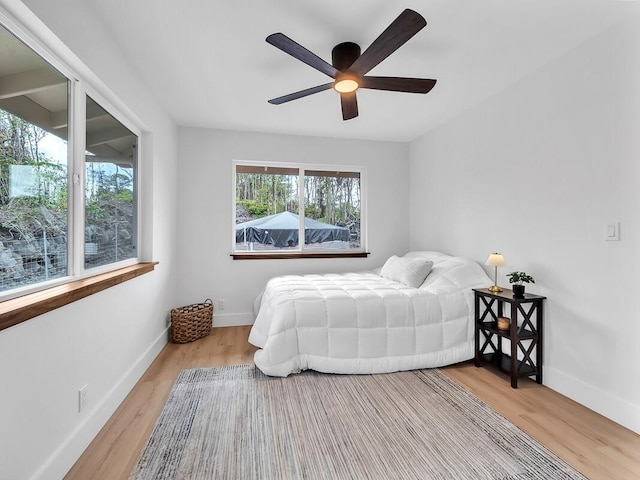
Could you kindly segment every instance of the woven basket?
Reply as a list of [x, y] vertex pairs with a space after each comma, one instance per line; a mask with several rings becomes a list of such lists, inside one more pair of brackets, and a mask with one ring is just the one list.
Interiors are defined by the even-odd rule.
[[171, 338], [174, 343], [188, 343], [209, 335], [212, 327], [213, 303], [211, 299], [207, 299], [204, 303], [193, 304], [177, 308], [171, 310]]

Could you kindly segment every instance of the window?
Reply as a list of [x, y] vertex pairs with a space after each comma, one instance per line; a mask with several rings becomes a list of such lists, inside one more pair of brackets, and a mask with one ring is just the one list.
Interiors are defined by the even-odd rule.
[[85, 206], [85, 237], [84, 260], [85, 269], [136, 257], [136, 170], [136, 160], [137, 136], [106, 111], [87, 95], [86, 103]]
[[138, 257], [137, 200], [137, 134], [86, 93], [88, 88], [82, 81], [69, 81], [71, 75], [63, 73], [6, 29], [0, 24], [0, 301], [86, 276], [135, 263]]
[[234, 162], [234, 204], [233, 249], [234, 255], [271, 256], [275, 253], [287, 255], [309, 254], [338, 255], [348, 253], [365, 253], [363, 210], [364, 186], [363, 181], [364, 173], [362, 169], [353, 167]]
[[69, 233], [68, 208], [67, 168], [68, 80], [5, 29], [0, 26], [0, 92], [0, 292], [68, 276], [67, 258]]

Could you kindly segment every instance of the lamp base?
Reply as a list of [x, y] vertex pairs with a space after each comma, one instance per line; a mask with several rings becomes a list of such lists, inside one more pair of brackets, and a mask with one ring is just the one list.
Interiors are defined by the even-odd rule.
[[503, 290], [503, 289], [496, 285], [489, 287], [489, 289], [488, 290], [495, 293], [504, 291]]

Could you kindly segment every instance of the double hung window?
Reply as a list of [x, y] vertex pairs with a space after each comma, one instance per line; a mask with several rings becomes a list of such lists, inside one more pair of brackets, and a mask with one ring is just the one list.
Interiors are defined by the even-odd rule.
[[234, 217], [232, 239], [234, 255], [244, 258], [244, 254], [254, 256], [290, 255], [309, 254], [335, 255], [365, 252], [364, 189], [364, 172], [363, 168], [327, 165], [305, 165], [245, 162], [236, 161], [234, 165]]

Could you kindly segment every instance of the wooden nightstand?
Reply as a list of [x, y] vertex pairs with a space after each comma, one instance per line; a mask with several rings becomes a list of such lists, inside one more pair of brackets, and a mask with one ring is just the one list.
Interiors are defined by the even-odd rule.
[[[487, 288], [473, 289], [475, 296], [475, 363], [477, 367], [488, 365], [510, 375], [512, 388], [517, 388], [518, 377], [535, 377], [537, 383], [542, 384], [543, 310], [543, 302], [546, 297], [526, 293], [523, 298], [516, 298], [510, 289], [505, 289], [501, 292], [492, 292]], [[510, 318], [509, 330], [500, 330], [497, 325], [497, 318], [505, 316]], [[503, 338], [509, 345], [509, 353], [503, 351]]]

